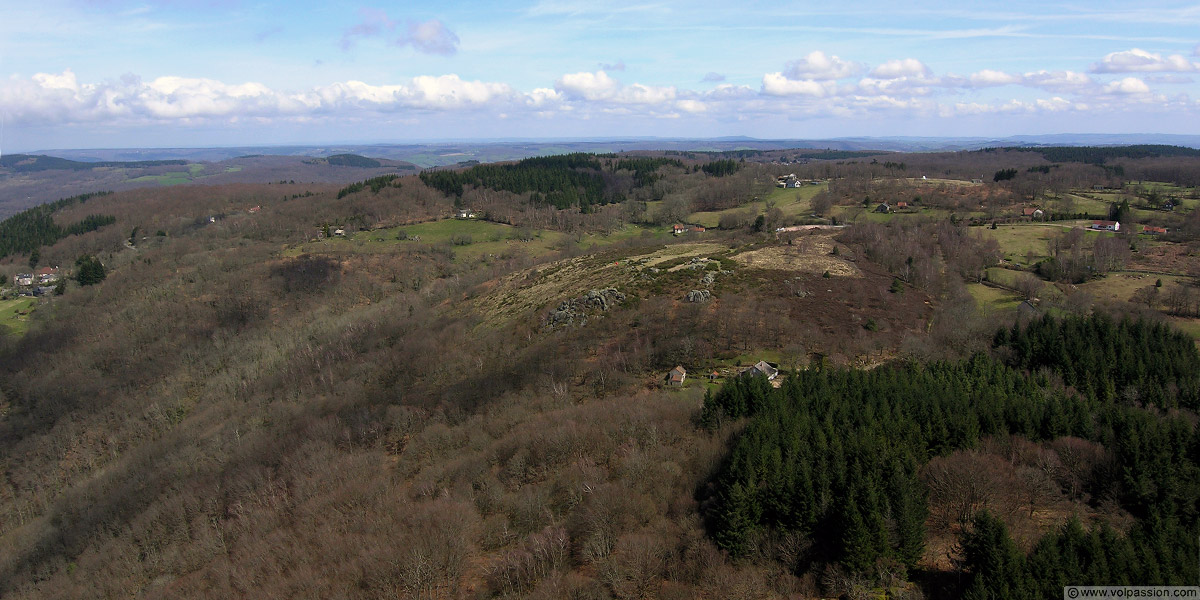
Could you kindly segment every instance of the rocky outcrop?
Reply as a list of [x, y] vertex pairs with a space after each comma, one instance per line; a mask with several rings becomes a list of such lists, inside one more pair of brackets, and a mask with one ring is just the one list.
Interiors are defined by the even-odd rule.
[[586, 324], [589, 315], [607, 311], [624, 301], [627, 296], [614, 288], [589, 290], [585, 295], [564, 301], [547, 315], [547, 326], [552, 327]]
[[687, 293], [686, 300], [689, 302], [697, 303], [702, 302], [708, 302], [712, 298], [710, 290], [705, 289], [699, 290], [692, 290]]

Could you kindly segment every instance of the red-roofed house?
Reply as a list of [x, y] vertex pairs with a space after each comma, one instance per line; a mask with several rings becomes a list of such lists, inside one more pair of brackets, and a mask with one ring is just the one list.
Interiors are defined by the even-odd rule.
[[1156, 235], [1162, 235], [1167, 233], [1167, 229], [1162, 227], [1148, 226], [1144, 226], [1141, 232], [1145, 234]]

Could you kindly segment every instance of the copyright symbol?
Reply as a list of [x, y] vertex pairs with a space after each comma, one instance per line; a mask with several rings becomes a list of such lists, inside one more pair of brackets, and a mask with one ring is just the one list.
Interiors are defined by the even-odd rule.
[[1076, 588], [1067, 588], [1067, 596], [1070, 598], [1077, 598], [1079, 595], [1079, 590]]

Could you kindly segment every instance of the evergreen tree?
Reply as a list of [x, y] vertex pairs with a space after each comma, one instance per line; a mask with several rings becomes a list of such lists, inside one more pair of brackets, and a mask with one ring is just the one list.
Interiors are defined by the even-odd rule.
[[77, 268], [76, 279], [80, 285], [84, 286], [93, 285], [102, 282], [106, 277], [107, 273], [105, 268], [98, 258], [91, 256], [83, 256], [78, 259], [76, 263]]

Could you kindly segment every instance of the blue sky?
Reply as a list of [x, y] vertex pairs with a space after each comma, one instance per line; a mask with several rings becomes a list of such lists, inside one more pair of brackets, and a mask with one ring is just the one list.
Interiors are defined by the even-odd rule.
[[891, 2], [861, 2], [843, 9], [826, 2], [618, 2], [566, 0], [425, 3], [245, 0], [45, 0], [0, 8], [0, 113], [3, 151], [51, 148], [396, 142], [456, 139], [642, 136], [800, 138], [874, 135], [983, 136], [1047, 133], [1200, 133], [1200, 2], [1111, 3], [981, 2], [927, 3], [908, 9]]

